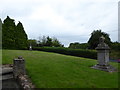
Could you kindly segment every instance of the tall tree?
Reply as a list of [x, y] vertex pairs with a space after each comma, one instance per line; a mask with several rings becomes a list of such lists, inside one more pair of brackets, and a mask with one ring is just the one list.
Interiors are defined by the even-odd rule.
[[4, 49], [22, 49], [26, 47], [27, 47], [27, 35], [24, 30], [23, 26], [21, 22], [18, 23], [16, 27], [14, 20], [15, 19], [11, 19], [8, 15], [7, 18], [3, 21], [2, 28], [2, 45]]
[[46, 46], [52, 46], [52, 38], [50, 38], [49, 36], [47, 37]]
[[52, 40], [52, 46], [57, 47], [61, 47], [62, 45], [58, 39], [54, 37]]
[[47, 37], [45, 36], [41, 37], [39, 37], [39, 42], [38, 40], [39, 45], [37, 46], [48, 46], [53, 47], [51, 46], [56, 47], [63, 47], [65, 45], [62, 45], [58, 39], [54, 37], [52, 38], [48, 36]]
[[103, 35], [105, 38], [105, 43], [107, 43], [110, 47], [111, 43], [111, 39], [109, 38], [109, 34], [106, 33], [101, 31], [102, 30], [94, 30], [91, 34], [91, 36], [88, 42], [90, 50], [91, 49], [95, 49], [99, 43], [99, 38]]
[[2, 21], [0, 17], [0, 50], [2, 47]]
[[15, 38], [14, 40], [15, 36], [15, 24], [14, 19], [11, 19], [8, 15], [7, 18], [3, 21], [2, 30], [2, 46], [3, 48], [7, 48], [11, 49], [15, 48]]
[[16, 46], [18, 49], [22, 49], [27, 47], [28, 43], [27, 39], [28, 41], [27, 35], [24, 30], [24, 28], [21, 22], [19, 22], [16, 27], [16, 34], [15, 32], [16, 37], [15, 42], [16, 40]]

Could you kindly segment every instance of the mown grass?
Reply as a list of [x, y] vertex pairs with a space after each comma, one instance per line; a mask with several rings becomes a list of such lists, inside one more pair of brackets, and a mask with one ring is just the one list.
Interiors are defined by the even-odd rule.
[[[64, 55], [53, 53], [44, 52], [40, 51], [14, 50], [3, 50], [2, 53], [2, 64], [12, 64], [13, 62], [13, 58], [17, 58], [19, 56], [23, 56], [26, 62], [26, 65], [27, 73], [37, 88], [117, 88], [118, 86], [118, 74], [117, 72], [111, 73], [93, 69], [91, 68], [90, 67], [98, 63], [97, 62], [97, 61], [92, 59], [84, 58], [77, 57]], [[118, 68], [118, 64], [116, 63], [112, 63], [110, 64], [117, 68]]]

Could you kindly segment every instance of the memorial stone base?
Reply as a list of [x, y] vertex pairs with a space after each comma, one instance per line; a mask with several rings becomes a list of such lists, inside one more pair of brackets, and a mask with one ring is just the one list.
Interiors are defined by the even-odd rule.
[[116, 72], [117, 70], [117, 69], [110, 65], [100, 65], [98, 64], [91, 67], [92, 68], [104, 71], [111, 72]]

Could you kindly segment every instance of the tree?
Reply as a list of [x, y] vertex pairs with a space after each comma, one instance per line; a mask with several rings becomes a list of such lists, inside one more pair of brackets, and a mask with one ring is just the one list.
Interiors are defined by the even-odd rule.
[[78, 49], [80, 44], [79, 42], [74, 42], [76, 43], [70, 43], [69, 48]]
[[49, 36], [47, 37], [46, 46], [52, 46], [52, 38], [50, 38]]
[[0, 50], [2, 47], [2, 22], [0, 17]]
[[24, 28], [21, 22], [19, 22], [16, 27], [16, 31], [15, 29], [16, 33], [15, 31], [16, 40], [15, 38], [16, 43], [16, 47], [19, 49], [22, 49], [27, 47], [28, 45], [27, 39], [28, 41], [27, 35], [24, 30]]
[[52, 40], [52, 46], [57, 47], [61, 47], [62, 45], [58, 39], [54, 37]]
[[7, 48], [11, 49], [15, 48], [15, 24], [14, 19], [11, 19], [8, 15], [7, 18], [3, 21], [2, 28], [2, 47], [4, 48], [6, 48], [9, 49]]
[[31, 47], [36, 47], [37, 45], [37, 40], [33, 39], [29, 39], [28, 42], [29, 47], [31, 45], [33, 46]]
[[64, 45], [62, 45], [58, 39], [54, 37], [52, 38], [48, 36], [47, 37], [45, 36], [41, 37], [39, 37], [38, 44], [39, 42], [38, 46], [43, 46], [56, 47], [64, 47]]
[[88, 39], [89, 48], [91, 49], [95, 49], [99, 43], [99, 38], [103, 35], [105, 38], [105, 43], [107, 43], [110, 47], [111, 45], [111, 39], [109, 38], [109, 34], [106, 33], [101, 31], [102, 30], [94, 30], [91, 34], [91, 36], [89, 40]]
[[28, 40], [27, 35], [24, 30], [23, 26], [21, 22], [18, 23], [16, 27], [14, 20], [15, 19], [11, 19], [8, 15], [7, 18], [3, 21], [2, 28], [2, 45], [4, 49], [22, 49], [27, 47], [27, 38]]

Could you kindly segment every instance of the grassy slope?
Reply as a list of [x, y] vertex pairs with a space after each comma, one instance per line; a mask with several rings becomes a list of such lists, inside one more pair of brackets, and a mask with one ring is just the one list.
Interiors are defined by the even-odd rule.
[[[31, 79], [34, 84], [39, 88], [73, 88], [101, 88], [99, 87], [106, 88], [114, 88], [118, 87], [118, 74], [117, 72], [111, 73], [106, 72], [93, 69], [90, 68], [90, 66], [97, 64], [96, 60], [71, 56], [62, 55], [60, 54], [52, 53], [37, 51], [33, 51], [15, 50], [3, 50], [3, 56], [2, 58], [3, 62], [1, 63], [6, 64], [12, 64], [13, 60], [13, 58], [17, 58], [18, 56], [22, 56], [25, 58], [26, 62], [26, 66], [27, 72]], [[111, 63], [113, 66], [118, 67], [117, 63]]]

